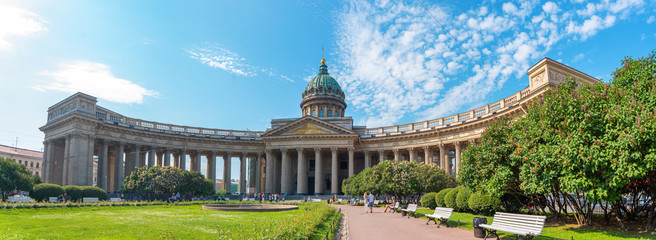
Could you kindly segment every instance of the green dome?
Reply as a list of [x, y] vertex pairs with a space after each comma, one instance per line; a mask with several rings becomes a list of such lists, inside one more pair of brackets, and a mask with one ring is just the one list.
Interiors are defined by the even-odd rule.
[[306, 88], [306, 91], [314, 88], [315, 89], [323, 88], [326, 89], [330, 88], [334, 90], [338, 90], [342, 92], [341, 88], [337, 81], [332, 77], [328, 74], [327, 66], [325, 64], [325, 60], [322, 60], [322, 64], [320, 67], [319, 74], [312, 79], [308, 84]]

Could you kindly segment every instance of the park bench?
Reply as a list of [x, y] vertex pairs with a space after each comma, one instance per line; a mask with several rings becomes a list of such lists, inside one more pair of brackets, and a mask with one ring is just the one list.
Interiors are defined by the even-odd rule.
[[121, 198], [110, 198], [110, 202], [118, 202], [122, 201]]
[[399, 209], [400, 204], [398, 201], [391, 207], [391, 211], [389, 212], [393, 213], [397, 211], [397, 209]]
[[18, 196], [10, 196], [8, 199], [9, 202], [30, 202], [33, 200], [29, 197], [25, 196], [21, 196], [17, 195]]
[[58, 197], [49, 197], [49, 202], [59, 202]]
[[408, 215], [408, 219], [410, 216], [410, 212], [416, 219], [416, 215], [415, 215], [417, 208], [417, 204], [409, 204], [407, 208], [406, 209], [402, 209], [402, 216], [407, 215]]
[[430, 221], [434, 221], [437, 224], [436, 220], [440, 221], [440, 222], [437, 227], [439, 228], [442, 223], [444, 223], [447, 227], [448, 228], [449, 227], [448, 222], [448, 220], [452, 214], [453, 210], [454, 209], [450, 208], [436, 207], [434, 213], [429, 215], [424, 215], [428, 218], [427, 225]]
[[499, 240], [499, 236], [497, 235], [497, 231], [508, 232], [516, 235], [517, 239], [533, 239], [534, 236], [539, 236], [541, 233], [545, 224], [546, 216], [519, 214], [514, 214], [501, 212], [497, 212], [494, 216], [492, 224], [481, 224], [478, 226], [485, 228], [486, 232], [485, 240], [489, 236], [495, 235]]
[[379, 203], [379, 200], [374, 200], [373, 204], [376, 205], [380, 204]]
[[83, 197], [83, 202], [98, 202], [99, 200], [99, 198], [95, 197]]

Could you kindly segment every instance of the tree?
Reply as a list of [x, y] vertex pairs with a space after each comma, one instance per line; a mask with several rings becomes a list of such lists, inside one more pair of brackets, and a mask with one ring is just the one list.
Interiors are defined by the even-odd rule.
[[406, 161], [397, 162], [393, 161], [385, 161], [346, 179], [342, 183], [342, 189], [346, 194], [355, 195], [361, 195], [365, 192], [377, 194], [388, 194], [397, 196], [397, 198], [402, 197], [418, 200], [418, 197], [427, 192], [437, 192], [444, 188], [455, 185], [455, 179], [447, 174], [436, 166], [414, 162]]
[[2, 195], [2, 201], [6, 200], [6, 193], [15, 190], [30, 191], [35, 184], [35, 182], [40, 182], [39, 176], [33, 177], [27, 168], [23, 165], [17, 163], [10, 159], [0, 158], [0, 192]]
[[150, 168], [142, 167], [132, 172], [130, 176], [127, 176], [124, 185], [123, 192], [128, 193], [151, 194], [155, 194], [167, 196], [176, 193], [191, 195], [202, 195], [207, 196], [214, 195], [214, 185], [210, 180], [206, 180], [204, 176], [198, 172], [191, 172], [168, 166], [161, 167], [158, 166]]

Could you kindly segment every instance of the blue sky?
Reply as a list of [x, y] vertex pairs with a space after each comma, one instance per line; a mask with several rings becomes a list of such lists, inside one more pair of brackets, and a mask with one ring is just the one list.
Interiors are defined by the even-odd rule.
[[159, 122], [201, 127], [243, 130], [265, 130], [274, 118], [300, 117], [301, 94], [310, 79], [318, 72], [323, 46], [329, 70], [346, 92], [347, 116], [352, 116], [356, 124], [377, 127], [437, 118], [479, 107], [510, 95], [528, 86], [527, 68], [544, 57], [555, 59], [592, 76], [607, 80], [625, 55], [646, 56], [656, 45], [656, 2], [647, 0], [589, 1], [422, 1], [435, 20], [415, 1], [205, 1], [0, 1], [0, 113], [0, 144], [12, 146], [18, 136], [18, 147], [42, 150], [43, 135], [37, 128], [45, 124], [47, 108], [78, 90], [100, 98], [98, 104], [130, 117]]

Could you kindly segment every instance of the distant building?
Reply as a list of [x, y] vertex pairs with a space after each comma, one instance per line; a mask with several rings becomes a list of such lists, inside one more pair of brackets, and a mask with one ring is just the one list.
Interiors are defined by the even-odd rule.
[[30, 172], [34, 175], [41, 177], [42, 172], [42, 168], [43, 152], [36, 151], [32, 150], [18, 148], [2, 145], [0, 145], [0, 158], [6, 158], [10, 159], [19, 164], [25, 165]]

